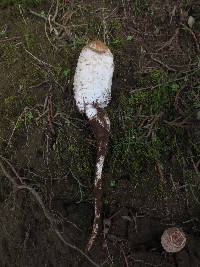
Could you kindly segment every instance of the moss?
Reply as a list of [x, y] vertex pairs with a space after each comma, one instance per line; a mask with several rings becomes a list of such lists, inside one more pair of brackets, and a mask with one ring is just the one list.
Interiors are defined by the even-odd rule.
[[23, 36], [25, 43], [26, 46], [28, 50], [32, 50], [36, 48], [37, 46], [37, 37], [35, 33], [29, 30], [31, 29], [26, 27], [25, 28], [23, 31]]
[[5, 113], [5, 115], [4, 116], [8, 118], [9, 117], [14, 119], [16, 117], [16, 113], [20, 112], [19, 111], [19, 98], [17, 96], [13, 95], [10, 96], [5, 98], [4, 101], [4, 105], [2, 107]]
[[[93, 180], [95, 169], [94, 164], [95, 162], [94, 157], [95, 151], [92, 152], [91, 148], [89, 144], [85, 143], [85, 139], [83, 135], [78, 133], [75, 128], [73, 128], [70, 124], [64, 126], [62, 130], [61, 128], [57, 137], [57, 141], [54, 147], [54, 154], [53, 156], [54, 160], [60, 158], [59, 161], [62, 159], [62, 161], [65, 165], [65, 169], [67, 168], [73, 175], [74, 179], [78, 180], [82, 184], [89, 186], [93, 185]], [[83, 193], [88, 188], [83, 187]], [[75, 184], [77, 183], [75, 180]]]
[[21, 6], [25, 7], [35, 6], [42, 3], [42, 0], [1, 0], [0, 6], [16, 5], [23, 5]]
[[[165, 121], [172, 121], [177, 118], [179, 111], [175, 103], [176, 96], [182, 86], [179, 83], [171, 81], [172, 80], [160, 71], [156, 70], [143, 78], [145, 84], [152, 83], [157, 87], [152, 91], [144, 90], [136, 91], [132, 94], [121, 94], [116, 101], [116, 105], [110, 110], [111, 118], [113, 125], [109, 156], [109, 163], [114, 177], [118, 177], [123, 173], [129, 173], [131, 177], [131, 183], [139, 188], [143, 189], [143, 194], [163, 199], [167, 197], [172, 198], [176, 197], [174, 193], [169, 192], [169, 187], [166, 186], [166, 181], [161, 179], [160, 175], [156, 168], [157, 161], [164, 167], [163, 172], [165, 176], [167, 168], [170, 167], [170, 159], [172, 152], [177, 158], [187, 154], [185, 143], [188, 143], [189, 139], [186, 128], [173, 128]], [[190, 106], [194, 102], [194, 98], [189, 97]], [[184, 164], [180, 162], [180, 167]]]
[[11, 66], [15, 64], [18, 60], [17, 48], [15, 44], [11, 43], [7, 44], [4, 44], [0, 45], [1, 50], [2, 48], [3, 53], [2, 58], [6, 64], [6, 65]]
[[5, 98], [4, 102], [6, 110], [7, 109], [11, 109], [9, 108], [13, 106], [13, 104], [15, 104], [17, 97], [15, 96], [10, 96], [6, 98]]
[[135, 0], [134, 2], [133, 11], [135, 16], [140, 16], [142, 13], [144, 17], [145, 13], [148, 13], [146, 14], [151, 15], [152, 13], [150, 6], [148, 3], [148, 1], [144, 0]]
[[119, 18], [113, 18], [110, 24], [110, 28], [111, 28], [113, 32], [114, 30], [114, 33], [118, 33], [122, 31], [123, 31], [122, 23], [121, 22]]

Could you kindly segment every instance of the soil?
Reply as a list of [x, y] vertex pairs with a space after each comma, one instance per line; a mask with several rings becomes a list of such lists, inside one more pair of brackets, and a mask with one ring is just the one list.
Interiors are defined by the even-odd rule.
[[[107, 110], [111, 123], [110, 139], [103, 174], [103, 190], [101, 228], [97, 239], [88, 256], [99, 266], [132, 266], [136, 267], [151, 266], [200, 267], [200, 201], [199, 196], [200, 166], [199, 155], [200, 133], [199, 128], [200, 100], [199, 81], [200, 7], [198, 1], [66, 1], [59, 1], [58, 10], [56, 14], [56, 1], [52, 1], [52, 7], [44, 1], [28, 7], [23, 5], [0, 5], [0, 152], [0, 162], [6, 171], [0, 170], [0, 267], [34, 267], [95, 266], [85, 256], [65, 244], [56, 234], [55, 229], [70, 243], [85, 251], [92, 228], [94, 216], [94, 180], [96, 156], [96, 142], [89, 123], [83, 115], [78, 113], [73, 96], [73, 77], [79, 53], [86, 42], [97, 38], [105, 41], [114, 55], [115, 67], [112, 90], [112, 102]], [[174, 226], [181, 227], [187, 237], [187, 243], [182, 251], [174, 254], [166, 253], [161, 245], [160, 239], [164, 230]], [[33, 188], [41, 198], [45, 207], [56, 220], [56, 226], [49, 221], [36, 197], [28, 191], [16, 189], [9, 180], [9, 176]], [[195, 16], [195, 23], [192, 29], [187, 23], [189, 16]], [[51, 24], [45, 22], [43, 16], [55, 17]]]

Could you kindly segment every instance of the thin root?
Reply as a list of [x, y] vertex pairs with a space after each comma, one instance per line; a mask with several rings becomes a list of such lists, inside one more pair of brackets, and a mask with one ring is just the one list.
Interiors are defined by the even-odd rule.
[[[5, 176], [10, 182], [13, 186], [14, 189], [19, 190], [28, 190], [35, 199], [39, 204], [42, 209], [44, 214], [46, 218], [49, 222], [54, 232], [61, 241], [68, 247], [78, 252], [88, 260], [92, 265], [96, 267], [100, 267], [100, 265], [94, 262], [88, 255], [84, 253], [81, 249], [65, 240], [65, 239], [58, 229], [56, 225], [56, 221], [54, 217], [52, 216], [50, 211], [46, 208], [42, 199], [37, 191], [35, 191], [35, 189], [28, 185], [17, 182], [17, 180], [11, 176], [7, 170], [5, 168], [2, 161], [0, 159], [0, 167], [2, 171]], [[19, 177], [15, 169], [12, 165], [12, 169], [13, 173], [17, 174], [16, 176]], [[0, 158], [6, 162], [7, 163], [8, 163], [8, 159], [7, 161], [3, 156], [0, 155]], [[11, 163], [7, 164], [11, 167]]]

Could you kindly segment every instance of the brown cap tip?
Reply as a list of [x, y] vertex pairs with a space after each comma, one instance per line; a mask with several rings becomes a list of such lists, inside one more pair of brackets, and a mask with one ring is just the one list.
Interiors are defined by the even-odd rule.
[[94, 51], [100, 53], [105, 53], [109, 51], [109, 49], [102, 41], [98, 40], [95, 40], [91, 42], [86, 46], [88, 47]]

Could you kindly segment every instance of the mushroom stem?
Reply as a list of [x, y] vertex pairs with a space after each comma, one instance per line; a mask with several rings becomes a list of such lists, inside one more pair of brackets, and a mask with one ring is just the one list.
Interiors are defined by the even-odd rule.
[[97, 114], [94, 118], [90, 120], [90, 124], [97, 142], [97, 157], [96, 162], [95, 183], [94, 189], [95, 201], [95, 213], [93, 225], [93, 228], [91, 236], [88, 242], [87, 248], [88, 252], [92, 247], [96, 238], [98, 232], [99, 226], [102, 207], [102, 172], [108, 145], [110, 128], [110, 121], [108, 115], [101, 109], [97, 109]]

